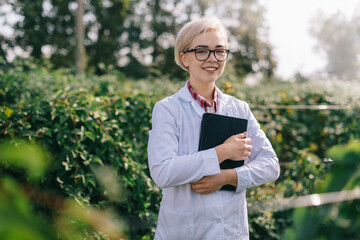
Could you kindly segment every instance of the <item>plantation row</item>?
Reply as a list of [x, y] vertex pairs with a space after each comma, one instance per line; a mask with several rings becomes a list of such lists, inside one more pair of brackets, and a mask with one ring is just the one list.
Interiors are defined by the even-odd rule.
[[[15, 147], [20, 139], [28, 140], [39, 145], [48, 163], [39, 181], [33, 181], [30, 174], [24, 174], [22, 165], [15, 167], [12, 163], [0, 158], [0, 177], [12, 179], [21, 186], [29, 184], [34, 188], [67, 199], [74, 199], [83, 206], [98, 209], [110, 209], [115, 218], [124, 222], [126, 227], [122, 230], [129, 239], [152, 239], [162, 191], [150, 180], [147, 164], [147, 147], [148, 131], [151, 127], [151, 111], [155, 102], [179, 89], [185, 82], [174, 82], [165, 78], [159, 79], [127, 80], [119, 73], [112, 73], [101, 77], [91, 76], [83, 77], [77, 76], [68, 70], [49, 71], [44, 67], [38, 66], [30, 62], [18, 64], [13, 68], [0, 69], [0, 141], [2, 151]], [[271, 141], [281, 162], [281, 175], [278, 181], [248, 191], [248, 201], [249, 205], [255, 202], [314, 193], [320, 189], [324, 192], [330, 189], [333, 191], [342, 190], [347, 181], [340, 186], [327, 188], [322, 186], [338, 161], [324, 161], [330, 148], [337, 145], [360, 139], [360, 101], [358, 93], [360, 86], [334, 83], [330, 85], [311, 83], [274, 83], [250, 87], [225, 78], [217, 84], [223, 90], [247, 101], [253, 107], [253, 112]], [[291, 226], [294, 221], [292, 215], [293, 209], [279, 212], [256, 212], [249, 215], [251, 239], [280, 239], [285, 233], [288, 238], [297, 234]], [[58, 229], [58, 238], [71, 239], [55, 219], [58, 213], [55, 206], [46, 206], [35, 198], [32, 202], [33, 215], [39, 215], [39, 223], [52, 221]], [[260, 106], [293, 105], [321, 105], [346, 105], [349, 109], [319, 110], [290, 108], [260, 108]], [[92, 227], [81, 228], [77, 234], [88, 239], [107, 239], [106, 235], [97, 231]], [[356, 237], [360, 228], [355, 228], [347, 233], [349, 237]], [[359, 211], [359, 202], [355, 202], [353, 207]], [[354, 170], [357, 163], [353, 162], [352, 168], [346, 174]], [[354, 180], [348, 187], [357, 185], [354, 183], [360, 179]], [[341, 89], [346, 90], [346, 94], [339, 94]], [[0, 192], [7, 188], [0, 185]]]

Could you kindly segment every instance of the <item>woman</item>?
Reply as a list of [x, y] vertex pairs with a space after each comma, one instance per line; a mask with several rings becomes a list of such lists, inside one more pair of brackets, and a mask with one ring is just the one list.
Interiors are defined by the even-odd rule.
[[[246, 198], [246, 188], [254, 187], [277, 179], [280, 171], [277, 157], [270, 143], [254, 117], [246, 103], [221, 92], [215, 85], [216, 80], [221, 76], [224, 70], [229, 52], [228, 48], [226, 30], [218, 19], [211, 17], [207, 17], [187, 23], [180, 31], [176, 37], [175, 48], [175, 59], [177, 64], [189, 72], [190, 76], [184, 87], [175, 94], [164, 99], [155, 104], [152, 117], [152, 128], [149, 132], [148, 153], [148, 158], [151, 177], [162, 190], [163, 195], [154, 239], [172, 240], [208, 239], [249, 239]], [[247, 132], [238, 134], [229, 138], [222, 144], [208, 150], [198, 151], [201, 117], [206, 112], [247, 119], [248, 123]], [[243, 166], [233, 169], [221, 170], [218, 164], [227, 159], [246, 162]], [[224, 191], [218, 189], [227, 184], [235, 186], [236, 191]]]

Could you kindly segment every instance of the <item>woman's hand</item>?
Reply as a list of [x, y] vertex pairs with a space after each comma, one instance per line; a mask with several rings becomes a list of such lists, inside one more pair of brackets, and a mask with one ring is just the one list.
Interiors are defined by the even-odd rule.
[[229, 138], [222, 144], [215, 147], [216, 152], [217, 152], [219, 163], [220, 163], [227, 159], [234, 160], [248, 160], [248, 158], [251, 154], [252, 146], [250, 145], [251, 141], [251, 139], [250, 138], [246, 138], [246, 133], [239, 133], [241, 134], [234, 135]]
[[193, 183], [191, 183], [192, 189], [196, 192], [200, 194], [208, 194], [214, 192], [218, 190], [223, 186], [227, 184], [229, 184], [235, 186], [237, 185], [237, 174], [235, 170], [233, 169], [229, 169], [225, 170], [221, 170], [220, 174], [213, 175], [204, 177], [198, 181]]
[[[222, 144], [216, 147], [215, 147], [218, 157], [219, 163], [220, 163], [227, 159], [240, 161], [243, 160], [248, 160], [248, 158], [251, 154], [252, 146], [250, 145], [251, 139], [246, 137], [246, 133], [242, 133], [240, 134], [234, 135], [229, 138]], [[206, 194], [214, 192], [218, 190], [223, 186], [227, 184], [237, 186], [237, 172], [233, 169], [229, 169], [225, 170], [221, 170], [220, 174], [213, 175], [204, 177], [197, 182], [191, 183], [192, 189], [198, 193], [202, 194]]]

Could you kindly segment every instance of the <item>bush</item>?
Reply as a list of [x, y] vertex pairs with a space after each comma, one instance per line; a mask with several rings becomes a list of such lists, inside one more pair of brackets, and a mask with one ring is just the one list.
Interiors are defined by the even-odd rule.
[[[25, 73], [17, 69], [12, 69], [2, 75], [1, 86], [6, 86], [1, 89], [1, 108], [0, 123], [2, 127], [0, 131], [1, 142], [14, 141], [19, 138], [37, 142], [48, 151], [53, 159], [52, 163], [38, 187], [50, 192], [75, 199], [88, 206], [99, 208], [112, 207], [127, 222], [129, 230], [128, 234], [131, 238], [138, 239], [151, 234], [160, 200], [159, 190], [150, 179], [148, 174], [146, 146], [153, 102], [152, 98], [143, 94], [134, 94], [126, 92], [113, 93], [96, 88], [73, 90], [71, 88], [63, 89], [46, 88], [49, 74], [39, 74], [35, 79], [33, 71]], [[96, 177], [97, 170], [103, 166], [109, 166], [122, 185], [125, 190], [122, 199], [113, 198], [103, 187], [104, 183]], [[16, 176], [22, 182], [27, 182], [26, 177], [22, 175], [20, 170], [14, 173], [11, 169], [11, 174]], [[9, 175], [10, 169], [2, 168], [3, 172]], [[34, 85], [41, 85], [37, 89]], [[38, 84], [43, 81], [45, 85]]]
[[[359, 89], [360, 84], [346, 83], [319, 84], [313, 83], [292, 84], [288, 83], [266, 84], [258, 90], [254, 88], [243, 89], [238, 95], [249, 102], [254, 114], [269, 138], [280, 160], [281, 174], [275, 185], [271, 183], [259, 188], [248, 189], [248, 202], [261, 201], [286, 197], [299, 196], [314, 193], [318, 185], [324, 180], [330, 164], [325, 154], [332, 146], [347, 142], [353, 139], [360, 139], [360, 110], [360, 99], [356, 93]], [[281, 239], [282, 232], [292, 221], [291, 217], [293, 210], [287, 210], [280, 212], [268, 213], [270, 212], [250, 214], [252, 239], [262, 239], [264, 235], [268, 235], [267, 239]], [[326, 109], [318, 110], [305, 108], [310, 105], [343, 105], [352, 108], [344, 109]], [[351, 87], [351, 91], [343, 91]]]
[[[91, 76], [79, 76], [65, 69], [49, 72], [47, 67], [37, 65], [27, 60], [21, 63], [15, 63], [13, 68], [0, 69], [0, 143], [7, 144], [25, 140], [36, 143], [44, 149], [50, 161], [47, 170], [41, 176], [39, 181], [31, 182], [27, 175], [23, 175], [23, 169], [10, 167], [5, 164], [0, 165], [1, 178], [8, 177], [21, 186], [29, 184], [46, 192], [67, 199], [72, 199], [84, 206], [100, 209], [110, 209], [126, 222], [127, 228], [123, 230], [130, 239], [152, 239], [154, 232], [161, 195], [160, 189], [150, 180], [147, 162], [147, 147], [148, 131], [151, 126], [151, 113], [154, 103], [160, 99], [175, 92], [185, 84], [163, 78], [135, 80], [124, 79], [123, 74], [115, 72], [101, 77]], [[347, 93], [339, 97], [340, 87], [347, 89], [348, 85], [318, 86], [314, 89], [314, 83], [293, 84], [283, 83], [251, 87], [222, 80], [218, 84], [224, 91], [232, 93], [250, 104], [256, 117], [271, 141], [279, 157], [281, 166], [281, 178], [275, 183], [268, 183], [261, 187], [249, 189], [247, 199], [249, 203], [277, 198], [313, 193], [322, 182], [329, 168], [329, 163], [325, 161], [327, 149], [334, 145], [353, 139], [360, 138], [359, 119], [359, 99], [355, 84]], [[281, 239], [283, 230], [292, 224], [292, 209], [281, 212], [262, 212], [250, 213], [250, 233], [252, 239]], [[352, 109], [344, 110], [308, 110], [288, 107], [283, 109], [270, 107], [280, 105], [302, 105], [306, 104], [352, 105]], [[38, 214], [53, 222], [56, 211], [50, 206], [45, 206], [31, 198], [29, 204], [38, 210]], [[109, 238], [89, 228], [81, 229], [89, 239]]]
[[[360, 220], [359, 216], [360, 210], [360, 199], [343, 202], [336, 202], [332, 204], [322, 205], [317, 207], [301, 208], [295, 210], [293, 216], [293, 225], [284, 232], [284, 239], [342, 239], [360, 239]], [[360, 165], [359, 161], [360, 157], [360, 141], [353, 141], [344, 146], [339, 145], [332, 148], [328, 151], [328, 155], [334, 162], [324, 181], [315, 191], [322, 193], [329, 192], [333, 192], [345, 190], [359, 190], [360, 180]]]
[[[42, 190], [39, 181], [43, 180], [44, 175], [51, 161], [46, 150], [36, 143], [24, 140], [13, 140], [9, 141], [3, 141], [0, 145], [0, 168], [1, 172], [0, 191], [1, 196], [0, 201], [0, 235], [1, 239], [21, 240], [26, 239], [36, 240], [45, 239], [58, 239], [62, 240], [85, 239], [102, 239], [103, 235], [111, 239], [124, 239], [124, 233], [125, 227], [121, 220], [112, 213], [110, 208], [101, 211], [64, 197]], [[107, 177], [114, 177], [111, 172], [107, 172]], [[116, 186], [116, 182], [112, 180], [112, 187]], [[50, 210], [51, 214], [44, 214]], [[102, 175], [98, 180], [105, 178]], [[109, 190], [108, 185], [104, 189]]]

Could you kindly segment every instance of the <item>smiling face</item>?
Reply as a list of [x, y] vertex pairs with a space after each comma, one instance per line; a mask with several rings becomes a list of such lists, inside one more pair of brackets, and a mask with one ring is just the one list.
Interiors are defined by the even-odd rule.
[[[205, 61], [200, 61], [196, 59], [195, 52], [189, 52], [187, 53], [181, 53], [180, 56], [183, 63], [187, 68], [190, 75], [190, 82], [200, 84], [213, 84], [222, 74], [226, 65], [226, 61], [221, 62], [217, 61], [213, 53], [211, 53], [209, 58]], [[210, 30], [195, 37], [191, 43], [189, 49], [194, 49], [203, 48], [211, 50], [220, 49], [227, 49], [227, 45], [226, 38], [218, 31]]]

